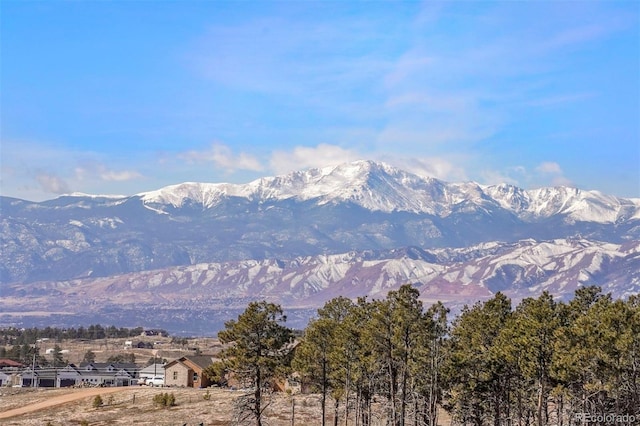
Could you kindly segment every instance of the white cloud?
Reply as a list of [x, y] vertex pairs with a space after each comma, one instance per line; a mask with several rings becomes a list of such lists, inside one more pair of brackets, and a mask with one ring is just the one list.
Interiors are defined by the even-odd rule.
[[209, 149], [201, 151], [193, 150], [188, 151], [179, 155], [180, 158], [190, 163], [212, 163], [217, 167], [221, 168], [228, 172], [233, 172], [238, 170], [261, 171], [265, 169], [257, 158], [249, 154], [242, 152], [238, 154], [234, 154], [229, 146], [219, 143], [213, 143]]
[[80, 182], [87, 181], [96, 180], [108, 182], [121, 182], [134, 180], [143, 178], [142, 174], [133, 170], [114, 170], [101, 163], [90, 162], [89, 165], [75, 167], [75, 179]]
[[536, 171], [543, 174], [551, 174], [560, 175], [563, 173], [561, 168], [559, 164], [554, 162], [543, 162], [536, 167]]
[[559, 164], [555, 162], [543, 162], [538, 165], [532, 170], [527, 169], [526, 167], [521, 165], [509, 167], [502, 170], [483, 170], [480, 174], [481, 183], [490, 185], [504, 183], [515, 185], [524, 188], [555, 186], [574, 186], [573, 182], [564, 176], [564, 172]]
[[524, 174], [527, 172], [522, 168], [515, 168], [504, 172], [496, 170], [483, 170], [480, 174], [482, 180], [481, 183], [487, 185], [496, 185], [504, 183], [517, 186], [522, 186], [520, 179], [514, 176], [514, 174]]
[[564, 176], [564, 172], [559, 164], [555, 162], [543, 162], [536, 167], [535, 170], [537, 173], [537, 180], [543, 181], [542, 182], [547, 185], [560, 186], [574, 186], [574, 184], [571, 180]]
[[387, 162], [395, 166], [420, 176], [431, 177], [448, 182], [456, 182], [468, 180], [467, 174], [461, 164], [463, 160], [459, 158], [455, 160], [441, 157], [398, 158], [391, 158], [385, 157], [379, 157], [381, 161]]
[[141, 174], [135, 171], [130, 171], [124, 170], [122, 171], [106, 170], [100, 173], [100, 178], [105, 181], [115, 181], [119, 182], [124, 181], [128, 181], [141, 178], [142, 176]]
[[[116, 160], [103, 153], [86, 150], [71, 149], [63, 145], [49, 142], [22, 140], [2, 140], [3, 151], [1, 156], [2, 164], [0, 168], [2, 180], [2, 194], [23, 199], [37, 200], [50, 199], [52, 194], [56, 195], [75, 192], [92, 193], [96, 191], [100, 193], [115, 192], [124, 192], [119, 185], [141, 179], [145, 177], [135, 169], [145, 165], [132, 155], [124, 160], [120, 157]], [[107, 162], [116, 162], [123, 167], [113, 168]], [[132, 164], [126, 166], [127, 161]]]
[[272, 170], [279, 174], [308, 168], [328, 166], [357, 160], [362, 158], [359, 154], [352, 150], [345, 149], [336, 145], [324, 144], [320, 144], [315, 147], [297, 146], [291, 152], [281, 151], [276, 151], [271, 155], [270, 165]]
[[36, 179], [40, 185], [42, 189], [46, 192], [57, 194], [65, 194], [71, 192], [69, 186], [65, 180], [58, 176], [54, 174], [43, 172], [41, 172], [36, 175]]

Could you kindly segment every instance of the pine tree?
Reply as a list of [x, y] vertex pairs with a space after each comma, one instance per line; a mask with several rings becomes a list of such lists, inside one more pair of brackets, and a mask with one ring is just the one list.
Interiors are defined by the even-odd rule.
[[409, 285], [402, 285], [399, 290], [390, 292], [387, 297], [390, 303], [391, 311], [391, 320], [393, 324], [393, 337], [395, 350], [393, 354], [399, 371], [397, 389], [398, 405], [397, 409], [396, 424], [404, 425], [406, 421], [408, 400], [413, 396], [413, 391], [410, 387], [415, 378], [413, 374], [417, 372], [412, 366], [417, 360], [419, 342], [423, 343], [423, 338], [428, 332], [429, 325], [423, 311], [423, 304], [418, 300], [420, 291]]
[[305, 331], [303, 342], [297, 347], [293, 365], [295, 370], [300, 372], [304, 375], [303, 379], [307, 382], [313, 385], [320, 391], [321, 397], [321, 425], [325, 426], [326, 422], [326, 400], [329, 393], [333, 387], [330, 381], [330, 374], [334, 366], [330, 364], [330, 353], [334, 347], [334, 338], [335, 324], [324, 317], [310, 322]]
[[345, 365], [342, 353], [345, 342], [343, 338], [344, 334], [342, 329], [344, 321], [354, 304], [348, 299], [340, 297], [328, 302], [318, 310], [318, 318], [310, 322], [305, 331], [302, 343], [297, 347], [294, 362], [294, 369], [302, 373], [305, 381], [315, 386], [320, 390], [321, 396], [322, 425], [326, 425], [326, 401], [329, 394], [333, 395], [335, 403], [334, 424], [337, 424], [338, 418], [339, 396], [344, 395], [346, 390], [342, 372]]
[[493, 298], [483, 303], [477, 303], [471, 307], [466, 306], [454, 322], [448, 347], [448, 356], [445, 362], [446, 379], [449, 383], [447, 408], [459, 421], [479, 426], [487, 424], [491, 419], [494, 424], [499, 424], [508, 405], [508, 391], [509, 365], [502, 357], [499, 337], [501, 332], [511, 315], [511, 302], [501, 293], [497, 293]]
[[437, 425], [438, 407], [442, 400], [443, 386], [443, 365], [445, 358], [445, 344], [449, 329], [447, 321], [449, 310], [441, 302], [437, 302], [427, 310], [425, 318], [427, 328], [426, 332], [422, 332], [418, 335], [419, 340], [414, 361], [412, 365], [416, 398], [414, 402], [415, 417], [422, 419], [422, 423], [428, 425]]
[[228, 380], [229, 366], [223, 361], [217, 361], [212, 364], [203, 370], [203, 374], [213, 383], [217, 384], [219, 386], [225, 386], [228, 384]]
[[64, 365], [64, 361], [62, 355], [61, 347], [60, 346], [56, 344], [54, 347], [52, 357], [52, 363], [53, 367], [59, 367]]
[[525, 379], [532, 380], [535, 384], [536, 401], [535, 406], [536, 417], [538, 426], [548, 425], [548, 399], [553, 383], [551, 374], [555, 342], [557, 333], [561, 325], [561, 311], [551, 295], [545, 291], [540, 297], [524, 299], [518, 306], [503, 333], [503, 342], [505, 347], [502, 352], [507, 360], [517, 363], [519, 370]]
[[292, 331], [281, 324], [287, 321], [280, 306], [264, 301], [250, 303], [246, 310], [236, 320], [232, 320], [225, 323], [225, 329], [217, 335], [223, 344], [233, 344], [222, 352], [222, 356], [238, 379], [249, 381], [255, 389], [252, 396], [246, 398], [246, 407], [254, 418], [256, 426], [262, 426], [263, 411], [266, 407], [262, 403], [264, 391], [268, 391], [270, 382], [290, 360], [289, 355], [290, 349], [289, 344], [292, 340]]
[[83, 358], [83, 362], [87, 363], [91, 363], [95, 362], [96, 357], [95, 353], [91, 350], [87, 350], [84, 355]]
[[[565, 387], [571, 408], [575, 411], [597, 414], [612, 413], [622, 415], [631, 415], [640, 414], [638, 391], [640, 387], [640, 312], [632, 297], [629, 301], [613, 300], [610, 295], [599, 295], [588, 304], [576, 305], [582, 295], [576, 294], [576, 299], [569, 304], [572, 319], [559, 331], [554, 356], [554, 372]], [[576, 306], [581, 306], [577, 313]]]

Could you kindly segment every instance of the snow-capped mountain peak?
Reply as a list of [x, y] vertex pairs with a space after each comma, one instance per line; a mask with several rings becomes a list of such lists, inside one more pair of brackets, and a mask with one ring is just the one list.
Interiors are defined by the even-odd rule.
[[261, 178], [246, 184], [212, 183], [202, 183], [188, 182], [163, 188], [153, 191], [137, 194], [145, 204], [162, 204], [181, 207], [189, 202], [209, 209], [227, 197], [241, 197], [253, 200], [281, 200], [293, 198], [300, 201], [317, 199], [319, 204], [349, 201], [373, 211], [424, 211], [423, 196], [417, 196], [415, 192], [438, 181], [434, 179], [425, 179], [397, 169], [384, 163], [364, 160], [329, 167], [308, 169], [279, 176]]
[[422, 177], [380, 162], [361, 160], [329, 167], [310, 169], [273, 177], [265, 177], [246, 184], [214, 183], [185, 183], [170, 186], [154, 191], [138, 194], [144, 203], [162, 211], [162, 204], [179, 208], [188, 203], [209, 210], [230, 197], [238, 197], [259, 202], [292, 199], [298, 201], [313, 200], [319, 205], [350, 203], [369, 210], [390, 213], [396, 211], [433, 215], [444, 217], [459, 210], [486, 212], [501, 209], [525, 220], [535, 220], [562, 214], [570, 221], [608, 223], [639, 216], [640, 200], [622, 199], [592, 191], [584, 191], [576, 188], [558, 187], [527, 190], [508, 184], [485, 186], [472, 182], [460, 183], [446, 183], [433, 178]]

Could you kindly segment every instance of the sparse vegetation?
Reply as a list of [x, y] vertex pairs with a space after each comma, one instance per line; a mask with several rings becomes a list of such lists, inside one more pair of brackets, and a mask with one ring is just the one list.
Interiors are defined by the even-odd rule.
[[[197, 425], [201, 423], [208, 425], [233, 425], [233, 411], [234, 401], [240, 393], [218, 388], [210, 388], [211, 400], [203, 400], [205, 390], [189, 388], [176, 388], [169, 391], [175, 395], [176, 405], [167, 409], [154, 403], [153, 398], [159, 392], [155, 388], [142, 388], [122, 388], [114, 394], [117, 401], [126, 401], [126, 403], [117, 403], [106, 409], [92, 409], [89, 403], [79, 400], [6, 420], [0, 418], [0, 424], [7, 424], [29, 426], [37, 426], [46, 425], [48, 421], [55, 425], [77, 425], [83, 418], [92, 425], [131, 424], [153, 426], [162, 426]], [[78, 392], [65, 389], [38, 392], [21, 389], [14, 389], [13, 396], [3, 395], [3, 407], [0, 412], [8, 407], [19, 408], [52, 398], [52, 395], [74, 394]], [[263, 413], [270, 426], [291, 426], [291, 397], [277, 393], [272, 395], [271, 403]], [[295, 406], [295, 425], [318, 425], [318, 395], [297, 395]], [[131, 403], [134, 393], [136, 397], [135, 404]], [[104, 400], [109, 395], [101, 394]]]
[[135, 354], [131, 352], [127, 353], [110, 356], [107, 360], [107, 362], [120, 363], [132, 363], [132, 364], [136, 362]]
[[176, 399], [174, 393], [161, 393], [154, 395], [153, 399], [154, 405], [160, 406], [166, 408], [176, 406]]
[[103, 406], [104, 404], [102, 397], [100, 395], [96, 395], [93, 400], [92, 403], [93, 408], [99, 408]]

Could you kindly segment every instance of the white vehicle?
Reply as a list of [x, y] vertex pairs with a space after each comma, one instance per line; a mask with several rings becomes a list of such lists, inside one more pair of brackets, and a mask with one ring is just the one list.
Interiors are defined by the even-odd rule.
[[154, 376], [156, 377], [148, 378], [146, 381], [146, 385], [151, 386], [151, 387], [158, 386], [162, 387], [164, 384], [164, 377], [160, 376]]

